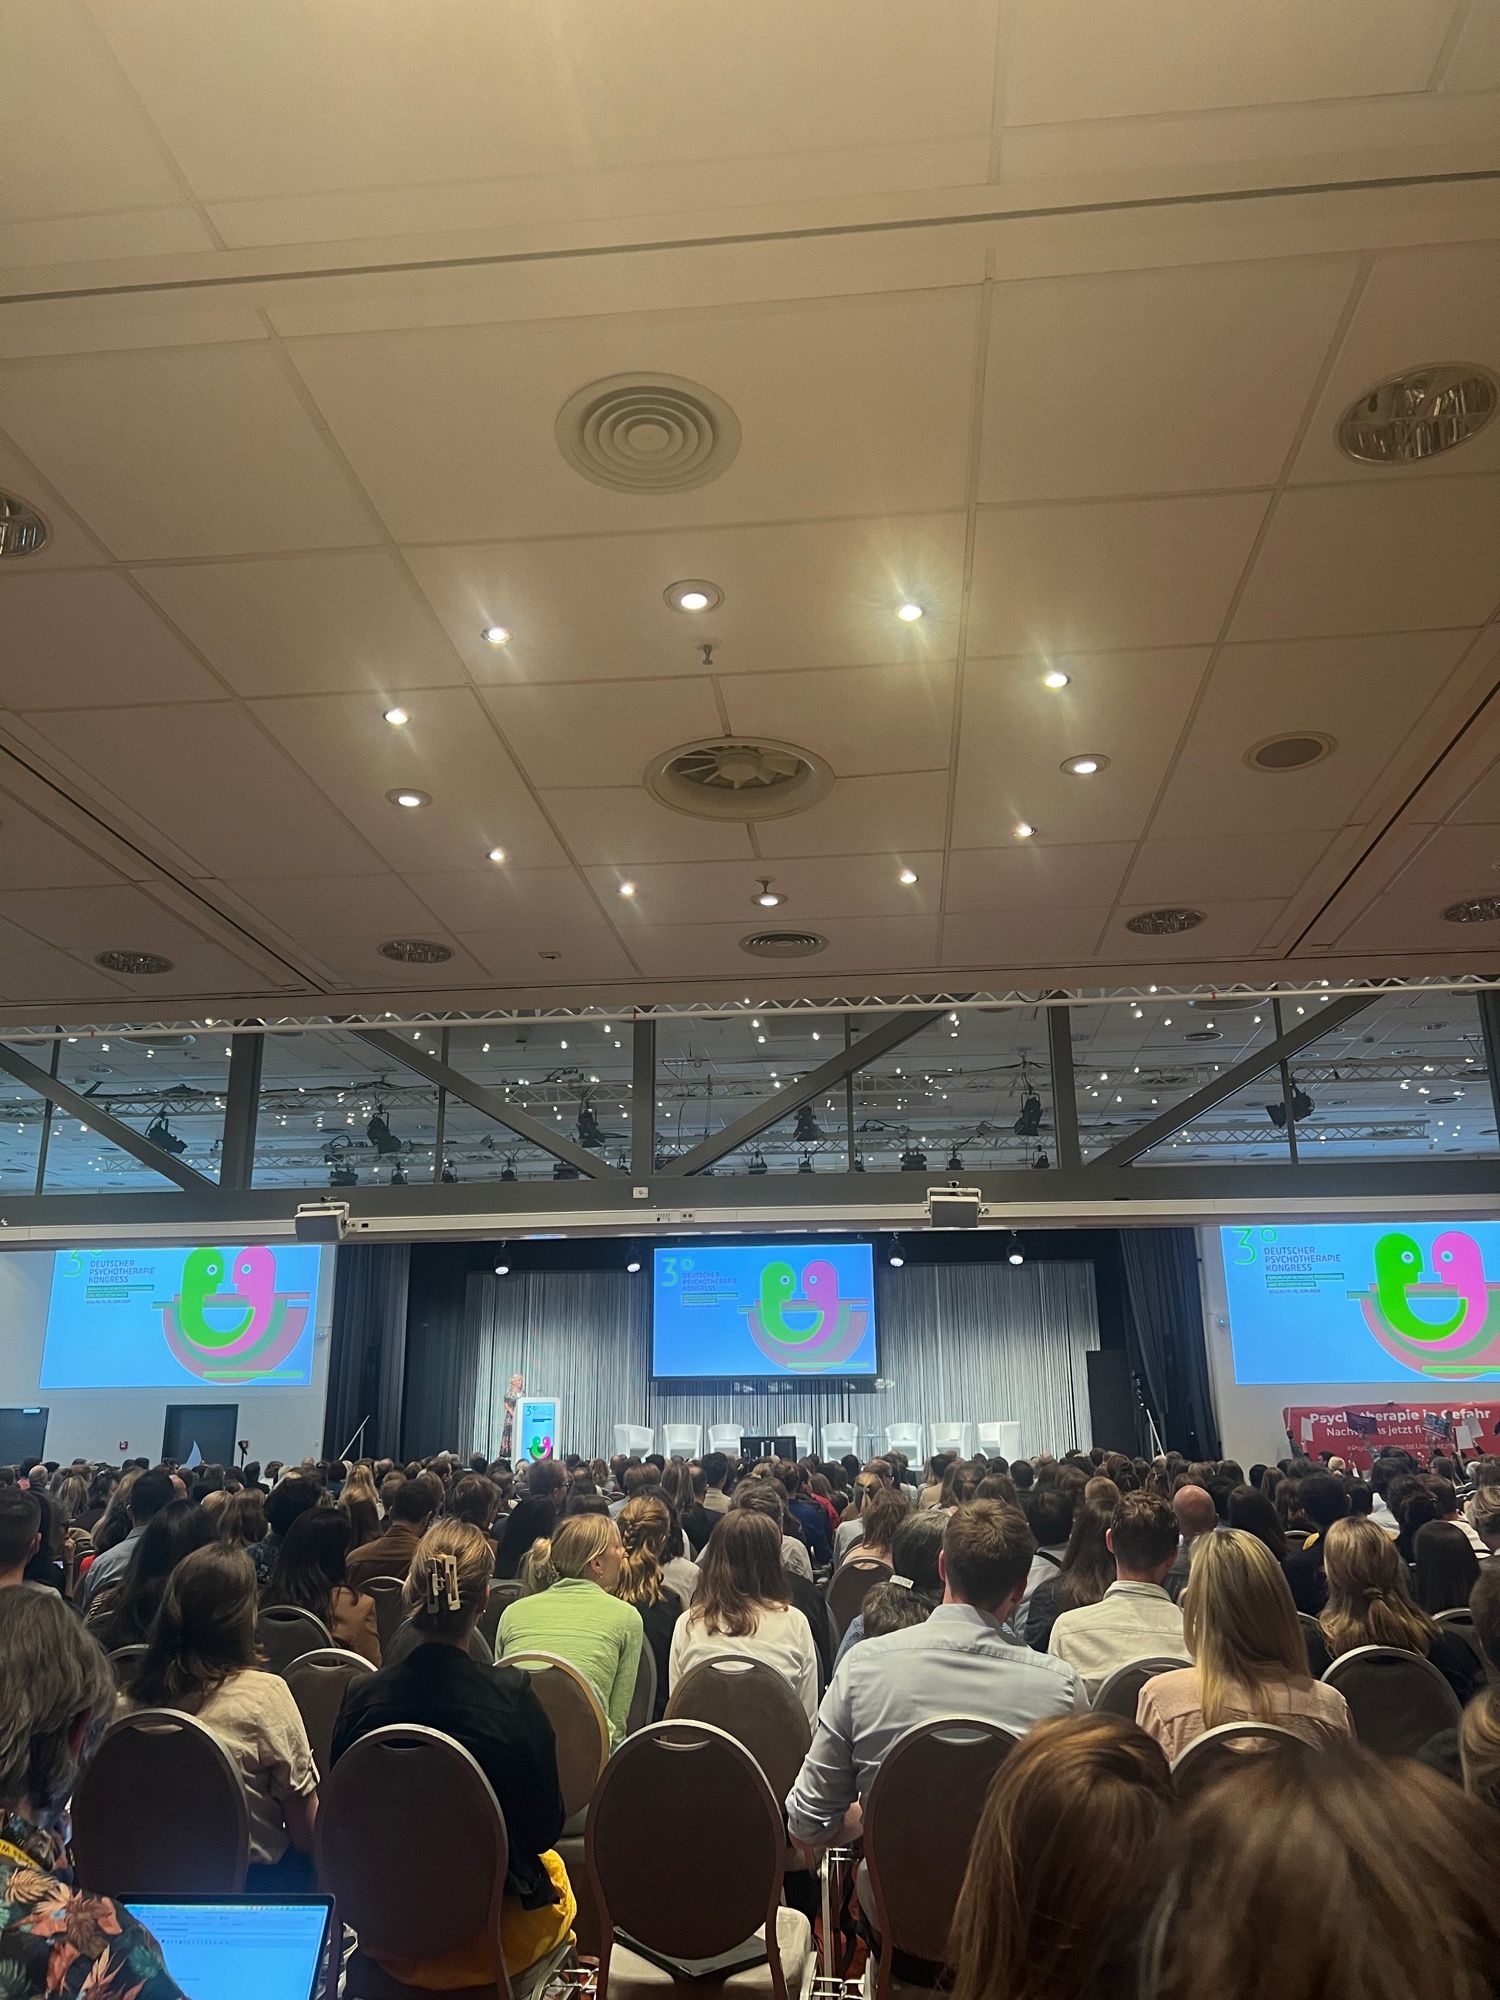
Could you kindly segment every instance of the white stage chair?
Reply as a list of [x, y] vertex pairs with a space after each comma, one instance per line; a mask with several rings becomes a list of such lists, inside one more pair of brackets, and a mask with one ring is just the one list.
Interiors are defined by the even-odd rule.
[[652, 1428], [631, 1424], [619, 1423], [614, 1426], [615, 1451], [617, 1455], [644, 1457], [652, 1451], [654, 1435]]
[[697, 1459], [701, 1448], [702, 1424], [664, 1424], [662, 1428], [664, 1455], [669, 1459]]
[[732, 1458], [739, 1456], [741, 1438], [743, 1434], [742, 1427], [735, 1423], [713, 1425], [709, 1427], [709, 1451], [722, 1453]]
[[1018, 1421], [1008, 1420], [978, 1424], [979, 1451], [988, 1458], [1003, 1457], [1009, 1462], [1021, 1456], [1021, 1427]]
[[973, 1455], [969, 1440], [970, 1436], [970, 1425], [966, 1422], [935, 1422], [930, 1426], [930, 1446], [932, 1454], [949, 1451], [955, 1452], [965, 1460]]
[[920, 1468], [923, 1461], [922, 1444], [923, 1430], [921, 1424], [888, 1424], [885, 1433], [887, 1450], [899, 1451], [906, 1457], [911, 1467]]
[[823, 1456], [826, 1461], [837, 1461], [847, 1455], [861, 1456], [858, 1426], [851, 1423], [824, 1424], [821, 1434]]
[[775, 1425], [776, 1434], [790, 1436], [796, 1441], [796, 1455], [799, 1460], [810, 1455], [813, 1449], [813, 1426], [809, 1423], [789, 1423]]

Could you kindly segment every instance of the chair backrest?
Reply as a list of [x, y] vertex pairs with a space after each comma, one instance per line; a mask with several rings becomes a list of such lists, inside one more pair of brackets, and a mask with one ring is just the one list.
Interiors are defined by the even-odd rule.
[[952, 1451], [965, 1458], [973, 1456], [969, 1446], [970, 1426], [965, 1422], [942, 1422], [934, 1421], [929, 1428], [929, 1440], [932, 1453]]
[[1313, 1762], [1319, 1753], [1307, 1740], [1276, 1724], [1246, 1719], [1217, 1726], [1193, 1738], [1171, 1766], [1174, 1786], [1180, 1798], [1189, 1798], [1219, 1777], [1221, 1773], [1236, 1768], [1233, 1760], [1258, 1753], [1281, 1752]]
[[859, 1431], [857, 1425], [850, 1423], [831, 1423], [823, 1426], [821, 1434], [823, 1455], [826, 1460], [835, 1461], [845, 1456], [859, 1454]]
[[404, 1583], [401, 1579], [385, 1576], [374, 1576], [365, 1580], [360, 1587], [374, 1599], [377, 1629], [383, 1654], [404, 1618], [403, 1595]]
[[312, 1651], [332, 1648], [334, 1642], [328, 1627], [310, 1611], [296, 1606], [273, 1606], [262, 1609], [257, 1622], [257, 1640], [272, 1672], [281, 1673], [296, 1659]]
[[558, 1773], [565, 1814], [569, 1820], [588, 1806], [610, 1750], [608, 1718], [589, 1680], [568, 1662], [552, 1654], [534, 1651], [507, 1654], [501, 1664], [520, 1668], [530, 1674], [534, 1691], [552, 1724], [556, 1740]]
[[644, 1456], [650, 1453], [654, 1438], [654, 1431], [649, 1427], [623, 1423], [618, 1423], [614, 1426], [615, 1454]]
[[1414, 1653], [1381, 1645], [1354, 1648], [1336, 1658], [1321, 1678], [1342, 1693], [1350, 1709], [1357, 1739], [1368, 1748], [1392, 1756], [1412, 1755], [1435, 1734], [1458, 1725], [1462, 1705], [1441, 1673], [1429, 1661]]
[[[339, 1915], [356, 1929], [362, 1952], [378, 1958], [434, 1958], [478, 1936], [497, 1937], [509, 1848], [504, 1820], [492, 1787], [469, 1751], [438, 1731], [412, 1724], [378, 1728], [351, 1745], [322, 1784], [315, 1840], [319, 1888], [336, 1899]], [[441, 1801], [441, 1839], [416, 1837], [415, 1830], [434, 1825], [435, 1801]], [[502, 1966], [494, 1992], [508, 2000], [510, 1990]]]
[[708, 1723], [730, 1735], [754, 1758], [778, 1800], [785, 1799], [800, 1770], [812, 1738], [806, 1711], [787, 1680], [761, 1659], [727, 1653], [710, 1656], [682, 1677], [672, 1691], [665, 1711], [666, 1719]]
[[1111, 1672], [1099, 1686], [1092, 1704], [1095, 1710], [1121, 1716], [1133, 1722], [1136, 1718], [1140, 1692], [1146, 1682], [1158, 1674], [1191, 1666], [1191, 1661], [1181, 1657], [1160, 1656], [1133, 1661]]
[[[627, 1738], [611, 1759], [599, 1783], [586, 1825], [586, 1861], [601, 1920], [597, 2000], [607, 2000], [609, 1966], [616, 1931], [669, 1959], [705, 1959], [733, 1949], [763, 1925], [774, 2000], [788, 2000], [779, 1954], [776, 1917], [787, 1845], [780, 1804], [754, 1758], [726, 1732], [702, 1721], [666, 1720]], [[643, 1838], [644, 1827], [703, 1827], [712, 1824], [713, 1838], [681, 1841]]]
[[1442, 1630], [1462, 1640], [1472, 1652], [1481, 1668], [1489, 1675], [1489, 1664], [1485, 1657], [1471, 1610], [1466, 1606], [1459, 1606], [1433, 1614], [1435, 1621]]
[[710, 1425], [708, 1433], [710, 1451], [719, 1452], [732, 1457], [738, 1456], [743, 1433], [740, 1425], [736, 1423]]
[[834, 1573], [828, 1585], [826, 1602], [836, 1641], [841, 1641], [849, 1626], [860, 1612], [864, 1598], [875, 1585], [889, 1579], [893, 1572], [890, 1564], [880, 1560], [860, 1556], [857, 1544], [855, 1549]]
[[792, 1437], [796, 1445], [799, 1460], [811, 1455], [814, 1435], [812, 1424], [804, 1422], [793, 1422], [778, 1427], [783, 1435]]
[[664, 1424], [662, 1428], [663, 1444], [663, 1453], [666, 1458], [696, 1459], [700, 1453], [702, 1429], [701, 1424]]
[[938, 1964], [945, 1960], [957, 1886], [963, 1881], [983, 1804], [995, 1772], [1018, 1740], [1011, 1732], [987, 1721], [956, 1719], [927, 1722], [906, 1730], [886, 1754], [867, 1795], [864, 1812], [865, 1855], [874, 1903], [874, 1927], [883, 1942], [876, 1982], [877, 2000], [885, 2000], [891, 1989], [892, 1953], [898, 1951]]
[[373, 1675], [376, 1669], [362, 1655], [337, 1647], [313, 1650], [290, 1663], [283, 1676], [302, 1717], [320, 1776], [326, 1776], [332, 1765], [332, 1736], [342, 1702], [349, 1686]]
[[146, 1709], [122, 1717], [110, 1727], [73, 1792], [73, 1853], [78, 1884], [86, 1890], [119, 1898], [238, 1894], [244, 1890], [249, 1854], [249, 1812], [242, 1772], [215, 1735], [196, 1718], [174, 1710]]
[[117, 1685], [121, 1690], [127, 1689], [139, 1664], [149, 1649], [143, 1642], [120, 1647], [108, 1655]]
[[519, 1580], [496, 1580], [491, 1583], [486, 1604], [480, 1615], [476, 1628], [487, 1642], [491, 1658], [493, 1658], [499, 1623], [506, 1607], [522, 1594], [522, 1586]]
[[1310, 1613], [1298, 1612], [1297, 1616], [1306, 1647], [1309, 1672], [1315, 1677], [1321, 1677], [1330, 1661], [1326, 1637], [1318, 1619]]
[[635, 1686], [626, 1724], [626, 1734], [633, 1734], [654, 1720], [658, 1688], [658, 1673], [655, 1652], [648, 1639], [641, 1646]]
[[885, 1432], [887, 1449], [900, 1451], [913, 1467], [919, 1468], [922, 1457], [922, 1442], [923, 1430], [921, 1425], [896, 1423], [888, 1425]]

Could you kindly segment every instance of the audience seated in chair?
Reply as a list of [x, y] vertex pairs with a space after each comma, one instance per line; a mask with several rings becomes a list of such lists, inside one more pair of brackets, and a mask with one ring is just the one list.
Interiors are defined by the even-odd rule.
[[418, 1543], [444, 1502], [443, 1482], [430, 1472], [422, 1472], [395, 1490], [388, 1505], [384, 1534], [349, 1554], [346, 1565], [346, 1581], [357, 1590], [373, 1575], [405, 1579]]
[[850, 1549], [864, 1538], [863, 1513], [878, 1492], [896, 1492], [908, 1509], [911, 1501], [904, 1493], [898, 1492], [893, 1465], [887, 1459], [873, 1459], [856, 1473], [851, 1505], [846, 1509], [834, 1535], [833, 1556], [835, 1563], [842, 1561]]
[[41, 1546], [41, 1508], [35, 1495], [17, 1486], [0, 1487], [0, 1589], [21, 1587], [26, 1581], [26, 1568]]
[[1287, 1557], [1284, 1566], [1296, 1609], [1316, 1617], [1321, 1614], [1328, 1597], [1325, 1563], [1328, 1531], [1350, 1512], [1349, 1494], [1341, 1481], [1325, 1473], [1316, 1473], [1300, 1482], [1299, 1501], [1301, 1510], [1313, 1529], [1302, 1549]]
[[273, 1572], [284, 1540], [296, 1519], [323, 1504], [324, 1492], [315, 1477], [293, 1473], [276, 1483], [266, 1501], [266, 1516], [270, 1532], [264, 1540], [247, 1548], [260, 1587], [264, 1587]]
[[857, 1537], [844, 1542], [840, 1562], [867, 1558], [890, 1563], [893, 1537], [911, 1513], [905, 1499], [891, 1488], [876, 1482], [862, 1506], [855, 1523], [861, 1531]]
[[[448, 1517], [436, 1522], [418, 1545], [403, 1594], [409, 1621], [419, 1641], [400, 1662], [352, 1685], [344, 1699], [332, 1738], [334, 1763], [358, 1738], [387, 1725], [406, 1723], [438, 1729], [468, 1750], [489, 1779], [505, 1819], [510, 1848], [499, 1946], [512, 1977], [551, 1952], [568, 1934], [577, 1907], [563, 1864], [553, 1849], [564, 1823], [553, 1730], [525, 1672], [477, 1664], [469, 1646], [490, 1588], [494, 1556], [492, 1544], [477, 1526]], [[496, 1975], [494, 1941], [482, 1938], [445, 1960], [391, 1963], [386, 1969], [396, 1977], [434, 1990], [480, 1984]]]
[[523, 1562], [537, 1541], [549, 1539], [556, 1522], [556, 1511], [551, 1499], [526, 1497], [518, 1501], [505, 1520], [497, 1547], [496, 1579], [507, 1582], [516, 1580]]
[[194, 1716], [216, 1736], [242, 1772], [249, 1806], [251, 1833], [251, 1887], [266, 1890], [310, 1886], [310, 1870], [301, 1860], [312, 1853], [317, 1774], [301, 1715], [283, 1679], [256, 1667], [255, 1627], [258, 1603], [254, 1572], [246, 1553], [215, 1543], [187, 1555], [170, 1576], [141, 1661], [129, 1686], [130, 1708], [174, 1708]]
[[922, 1625], [858, 1644], [842, 1659], [819, 1712], [812, 1746], [787, 1803], [790, 1830], [803, 1845], [815, 1848], [844, 1843], [859, 1835], [862, 1800], [884, 1756], [905, 1728], [940, 1717], [969, 1716], [1021, 1733], [1045, 1718], [1082, 1711], [1086, 1704], [1080, 1680], [1066, 1662], [1014, 1646], [1000, 1629], [1020, 1599], [1036, 1548], [1020, 1510], [985, 1500], [960, 1507], [946, 1519], [940, 1563], [945, 1600]]
[[176, 1498], [171, 1477], [166, 1471], [142, 1471], [127, 1488], [123, 1479], [113, 1507], [118, 1504], [119, 1512], [128, 1522], [128, 1530], [118, 1540], [110, 1541], [106, 1532], [96, 1531], [94, 1538], [95, 1556], [84, 1579], [80, 1595], [81, 1604], [87, 1608], [104, 1587], [119, 1580], [151, 1518]]
[[1279, 1563], [1285, 1563], [1290, 1553], [1284, 1532], [1276, 1516], [1274, 1505], [1257, 1488], [1250, 1485], [1243, 1485], [1231, 1489], [1228, 1501], [1228, 1526], [1253, 1534], [1265, 1544]]
[[1350, 1517], [1333, 1525], [1326, 1538], [1327, 1605], [1319, 1621], [1332, 1659], [1363, 1645], [1389, 1646], [1420, 1654], [1441, 1672], [1461, 1704], [1466, 1703], [1483, 1683], [1483, 1671], [1470, 1647], [1460, 1638], [1444, 1632], [1415, 1602], [1397, 1544], [1369, 1518]]
[[794, 1689], [812, 1722], [818, 1706], [818, 1660], [807, 1616], [791, 1603], [774, 1521], [756, 1511], [737, 1505], [717, 1526], [703, 1555], [699, 1587], [691, 1606], [675, 1626], [670, 1653], [671, 1687], [703, 1660], [719, 1653], [740, 1653], [760, 1659], [780, 1673]]
[[1046, 1652], [1053, 1625], [1060, 1613], [1099, 1603], [1116, 1574], [1115, 1562], [1108, 1545], [1108, 1534], [1113, 1508], [1103, 1501], [1081, 1501], [1074, 1510], [1072, 1531], [1060, 1567], [1051, 1575], [1043, 1578], [1032, 1592], [1024, 1635], [1026, 1644], [1034, 1650]]
[[359, 1548], [377, 1539], [381, 1532], [381, 1520], [378, 1496], [371, 1467], [367, 1461], [360, 1461], [351, 1467], [339, 1497], [339, 1504], [348, 1516], [351, 1527], [351, 1549]]
[[1174, 1761], [1196, 1736], [1223, 1723], [1256, 1719], [1277, 1724], [1318, 1745], [1353, 1733], [1347, 1704], [1336, 1690], [1312, 1678], [1307, 1669], [1307, 1648], [1284, 1573], [1262, 1541], [1242, 1531], [1203, 1534], [1196, 1542], [1184, 1605], [1184, 1636], [1193, 1667], [1153, 1676], [1141, 1690], [1136, 1718]]
[[1220, 1523], [1213, 1497], [1206, 1488], [1190, 1483], [1179, 1486], [1170, 1497], [1180, 1536], [1179, 1551], [1164, 1583], [1168, 1593], [1175, 1601], [1180, 1597], [1187, 1580], [1194, 1547], [1199, 1539], [1218, 1530]]
[[943, 1597], [940, 1556], [947, 1517], [934, 1510], [913, 1513], [902, 1506], [901, 1522], [892, 1536], [890, 1560], [893, 1574], [866, 1593], [860, 1609], [841, 1639], [835, 1665], [861, 1640], [923, 1623]]
[[1419, 1752], [1421, 1762], [1438, 1771], [1491, 1806], [1500, 1808], [1500, 1568], [1485, 1566], [1468, 1601], [1476, 1635], [1490, 1678], [1464, 1709], [1458, 1728], [1436, 1733]]
[[670, 1656], [675, 1630], [684, 1610], [682, 1599], [665, 1582], [662, 1559], [672, 1528], [671, 1512], [665, 1499], [650, 1493], [627, 1502], [617, 1521], [624, 1554], [614, 1594], [637, 1610], [642, 1620], [644, 1643], [650, 1647], [656, 1666], [656, 1699], [648, 1722], [661, 1720], [669, 1694]]
[[1061, 1612], [1052, 1628], [1047, 1650], [1076, 1667], [1091, 1701], [1108, 1674], [1137, 1660], [1180, 1655], [1184, 1647], [1183, 1614], [1162, 1585], [1178, 1551], [1177, 1524], [1170, 1505], [1158, 1495], [1135, 1492], [1122, 1496], [1112, 1512], [1105, 1539], [1116, 1566], [1116, 1576], [1097, 1603]]
[[307, 1610], [323, 1622], [336, 1644], [358, 1653], [378, 1667], [382, 1661], [374, 1598], [348, 1584], [346, 1566], [352, 1533], [350, 1520], [341, 1507], [309, 1510], [300, 1515], [287, 1532], [262, 1600], [263, 1607], [292, 1606]]
[[1467, 1607], [1480, 1575], [1480, 1565], [1470, 1541], [1456, 1521], [1437, 1520], [1421, 1526], [1414, 1539], [1413, 1595], [1418, 1607], [1433, 1616], [1442, 1611]]
[[617, 1745], [625, 1733], [644, 1636], [640, 1612], [614, 1596], [625, 1554], [617, 1526], [609, 1517], [589, 1514], [564, 1520], [550, 1539], [538, 1539], [527, 1558], [529, 1591], [506, 1607], [498, 1627], [496, 1657], [529, 1652], [553, 1653], [578, 1669], [591, 1684], [609, 1720], [611, 1743]]
[[[736, 1489], [731, 1510], [757, 1513], [772, 1521], [781, 1540], [784, 1580], [790, 1603], [806, 1617], [818, 1659], [820, 1693], [826, 1687], [833, 1671], [833, 1638], [824, 1600], [806, 1568], [806, 1550], [799, 1542], [784, 1537], [787, 1524], [784, 1494], [778, 1482], [765, 1478], [745, 1479]], [[798, 1567], [787, 1560], [788, 1551], [793, 1549], [804, 1567]]]
[[146, 1641], [170, 1576], [182, 1558], [216, 1540], [212, 1525], [199, 1503], [176, 1499], [153, 1515], [131, 1549], [129, 1558], [115, 1580], [94, 1593], [84, 1620], [107, 1652]]

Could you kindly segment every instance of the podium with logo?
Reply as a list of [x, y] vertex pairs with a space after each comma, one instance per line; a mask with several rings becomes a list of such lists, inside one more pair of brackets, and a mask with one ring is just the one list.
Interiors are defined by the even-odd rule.
[[560, 1440], [560, 1399], [554, 1397], [523, 1395], [518, 1401], [516, 1456], [517, 1462], [533, 1462], [546, 1458], [561, 1457]]

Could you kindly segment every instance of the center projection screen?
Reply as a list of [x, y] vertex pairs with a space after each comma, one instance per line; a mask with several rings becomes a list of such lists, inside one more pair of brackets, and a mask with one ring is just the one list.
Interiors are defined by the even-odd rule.
[[654, 1250], [652, 1274], [652, 1375], [667, 1380], [738, 1380], [760, 1378], [873, 1378], [878, 1373], [872, 1251], [869, 1243], [819, 1241]]
[[1500, 1379], [1500, 1223], [1411, 1223], [1227, 1227], [1220, 1231], [1235, 1379], [1238, 1384], [1386, 1384], [1403, 1379], [1438, 1384]]

